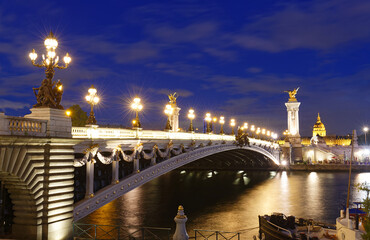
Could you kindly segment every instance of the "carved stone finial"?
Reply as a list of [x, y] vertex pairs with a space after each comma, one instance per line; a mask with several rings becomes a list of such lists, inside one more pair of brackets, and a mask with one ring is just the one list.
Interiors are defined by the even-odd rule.
[[187, 233], [185, 224], [187, 220], [186, 214], [185, 216], [184, 211], [184, 209], [182, 205], [181, 204], [178, 208], [178, 212], [174, 220], [176, 223], [176, 228], [175, 233], [173, 236], [173, 240], [188, 240], [189, 238], [188, 234]]

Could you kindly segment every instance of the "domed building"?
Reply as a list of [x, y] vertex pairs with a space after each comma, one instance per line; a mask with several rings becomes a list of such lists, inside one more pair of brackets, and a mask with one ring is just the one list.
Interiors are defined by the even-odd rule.
[[341, 145], [342, 146], [349, 146], [351, 143], [351, 136], [334, 136], [336, 135], [331, 136], [327, 136], [326, 131], [325, 125], [321, 122], [321, 118], [318, 112], [317, 120], [313, 127], [312, 138], [304, 137], [302, 137], [302, 139], [301, 144], [307, 146], [311, 145], [312, 143], [313, 138], [316, 138], [317, 136], [321, 137], [324, 143], [329, 146]]
[[319, 114], [318, 112], [317, 122], [314, 124], [313, 129], [313, 133], [312, 135], [313, 137], [318, 135], [322, 137], [325, 137], [326, 135], [326, 131], [325, 126], [321, 121], [321, 119]]

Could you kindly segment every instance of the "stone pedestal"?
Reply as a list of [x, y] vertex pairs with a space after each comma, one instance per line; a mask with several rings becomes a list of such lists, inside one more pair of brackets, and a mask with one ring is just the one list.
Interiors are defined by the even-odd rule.
[[286, 163], [291, 163], [291, 147], [290, 143], [286, 141], [281, 147], [282, 151], [282, 155], [280, 159], [281, 159], [281, 164], [284, 161], [288, 162]]
[[56, 137], [71, 138], [72, 136], [71, 132], [72, 124], [71, 118], [66, 116], [64, 110], [49, 108], [32, 108], [31, 110], [30, 108], [31, 114], [26, 115], [23, 117], [28, 118], [35, 119], [46, 120], [48, 121], [47, 126], [47, 132], [46, 132], [48, 137]]
[[291, 146], [291, 150], [290, 161], [292, 163], [303, 160], [302, 148], [301, 139], [299, 131], [299, 107], [301, 103], [296, 101], [290, 101], [286, 103], [285, 103], [287, 110], [288, 132], [289, 132], [288, 139], [289, 142]]

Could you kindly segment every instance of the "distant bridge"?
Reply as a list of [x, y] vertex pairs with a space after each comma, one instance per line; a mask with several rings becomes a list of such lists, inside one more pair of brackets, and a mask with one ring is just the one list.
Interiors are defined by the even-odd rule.
[[78, 220], [127, 192], [147, 182], [168, 172], [200, 159], [218, 159], [222, 163], [224, 159], [233, 159], [237, 162], [254, 169], [265, 169], [279, 165], [279, 159], [280, 149], [278, 144], [270, 141], [250, 138], [248, 146], [237, 146], [235, 142], [235, 136], [227, 135], [144, 130], [136, 129], [100, 128], [96, 126], [70, 128], [69, 137], [50, 137], [50, 121], [5, 116], [0, 113], [0, 180], [8, 190], [13, 204], [14, 216], [13, 231], [33, 238], [39, 235], [40, 231], [51, 239], [63, 239], [70, 234], [72, 220]]

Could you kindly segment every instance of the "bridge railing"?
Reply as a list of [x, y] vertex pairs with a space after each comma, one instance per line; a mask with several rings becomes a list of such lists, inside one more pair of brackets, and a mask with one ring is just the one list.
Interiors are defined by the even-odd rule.
[[92, 239], [114, 239], [121, 240], [125, 239], [130, 240], [138, 239], [143, 240], [153, 240], [151, 239], [160, 240], [170, 240], [171, 228], [145, 227], [126, 226], [110, 225], [84, 224], [85, 223], [73, 223], [73, 239], [85, 239], [83, 240]]
[[240, 240], [241, 234], [240, 232], [228, 232], [224, 231], [208, 230], [194, 229], [194, 239], [197, 240]]
[[33, 136], [46, 136], [47, 124], [47, 120], [43, 120], [33, 119], [21, 117], [6, 116], [4, 113], [0, 113], [0, 135], [10, 135]]
[[236, 136], [230, 135], [208, 134], [201, 133], [179, 132], [162, 131], [148, 130], [128, 129], [112, 128], [101, 128], [93, 126], [91, 127], [72, 127], [72, 137], [75, 138], [88, 139], [92, 138], [97, 139], [170, 139], [193, 140], [209, 140], [234, 141]]

